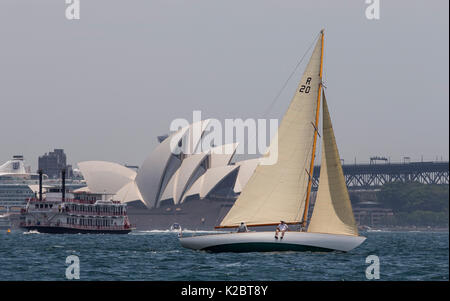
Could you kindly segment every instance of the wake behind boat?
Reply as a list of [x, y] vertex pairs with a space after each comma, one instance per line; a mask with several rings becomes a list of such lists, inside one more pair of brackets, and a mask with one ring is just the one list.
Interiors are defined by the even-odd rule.
[[[350, 251], [363, 243], [366, 238], [358, 235], [358, 230], [355, 221], [337, 147], [322, 83], [324, 33], [322, 29], [305, 71], [289, 107], [280, 124], [277, 134], [264, 157], [268, 156], [273, 152], [277, 152], [279, 158], [275, 164], [258, 166], [243, 191], [218, 228], [236, 228], [243, 222], [249, 227], [274, 226], [281, 221], [287, 221], [286, 224], [301, 225], [301, 231], [287, 231], [282, 239], [276, 239], [273, 232], [249, 232], [208, 235], [180, 238], [181, 245], [186, 248], [216, 252], [293, 251]], [[308, 224], [308, 213], [317, 140], [321, 99], [323, 108], [321, 171], [314, 209]]]

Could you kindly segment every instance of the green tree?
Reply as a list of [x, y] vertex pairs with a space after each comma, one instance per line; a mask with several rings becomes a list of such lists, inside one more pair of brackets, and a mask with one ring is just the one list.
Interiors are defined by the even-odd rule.
[[384, 207], [393, 209], [394, 214], [394, 218], [385, 221], [388, 224], [407, 225], [430, 226], [448, 225], [449, 213], [449, 185], [428, 185], [415, 182], [409, 183], [389, 183], [384, 185], [377, 194], [377, 199]]
[[440, 212], [448, 212], [449, 204], [449, 185], [430, 185], [413, 182], [411, 183], [390, 183], [383, 185], [379, 192], [377, 194], [378, 201], [386, 207], [390, 208], [395, 212], [412, 212], [418, 210]]

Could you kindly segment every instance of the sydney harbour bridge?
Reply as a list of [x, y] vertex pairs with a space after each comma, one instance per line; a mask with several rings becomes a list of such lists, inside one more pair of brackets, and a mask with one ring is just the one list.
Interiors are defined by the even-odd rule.
[[[401, 182], [417, 182], [425, 184], [449, 184], [449, 162], [413, 162], [391, 163], [386, 160], [384, 163], [378, 163], [378, 157], [372, 157], [369, 164], [343, 164], [342, 166], [348, 188], [356, 190], [371, 190], [380, 188], [384, 183]], [[316, 191], [320, 172], [320, 166], [315, 166], [313, 176], [313, 189]]]

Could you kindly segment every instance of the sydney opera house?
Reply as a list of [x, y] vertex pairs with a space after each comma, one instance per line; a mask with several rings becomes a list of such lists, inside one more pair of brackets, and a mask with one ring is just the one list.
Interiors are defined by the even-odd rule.
[[128, 212], [131, 222], [136, 225], [136, 229], [166, 229], [175, 223], [179, 223], [183, 228], [196, 229], [211, 229], [218, 224], [232, 206], [235, 200], [253, 173], [258, 163], [258, 159], [232, 162], [237, 147], [237, 143], [215, 146], [204, 146], [203, 139], [209, 120], [205, 120], [191, 124], [170, 135], [158, 137], [159, 144], [147, 157], [137, 171], [116, 163], [101, 161], [86, 161], [77, 164], [88, 186], [80, 189], [93, 193], [108, 194], [114, 199], [128, 204]]

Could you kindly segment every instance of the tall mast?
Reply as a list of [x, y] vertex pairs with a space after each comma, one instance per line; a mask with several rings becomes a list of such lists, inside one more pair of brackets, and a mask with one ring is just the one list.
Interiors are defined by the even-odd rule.
[[307, 193], [306, 197], [305, 204], [302, 221], [302, 227], [305, 228], [306, 226], [308, 213], [311, 190], [313, 175], [315, 155], [316, 149], [317, 135], [319, 118], [320, 108], [320, 104], [322, 85], [323, 60], [324, 38], [324, 31], [322, 28], [321, 33], [321, 49], [320, 66], [320, 70], [319, 74], [320, 80], [318, 87], [318, 93], [317, 102], [316, 115], [315, 122], [313, 143], [312, 156], [309, 172], [309, 177], [307, 189]]

